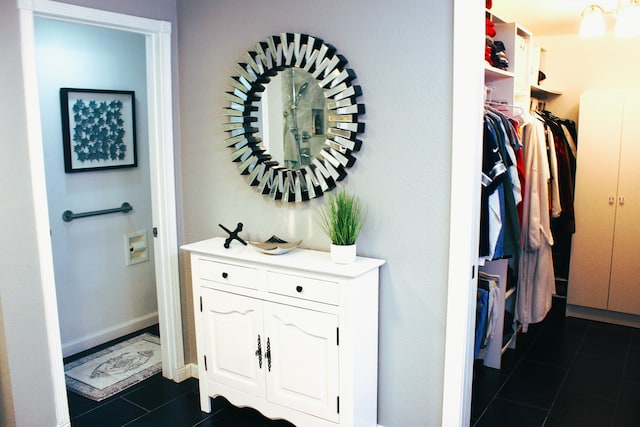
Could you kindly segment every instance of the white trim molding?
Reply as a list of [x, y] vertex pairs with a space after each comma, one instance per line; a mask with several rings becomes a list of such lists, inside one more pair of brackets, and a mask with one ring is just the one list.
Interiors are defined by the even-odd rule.
[[59, 324], [53, 260], [48, 210], [41, 123], [37, 79], [35, 47], [34, 17], [32, 12], [20, 9], [20, 23], [23, 71], [23, 79], [27, 120], [27, 132], [31, 179], [38, 250], [38, 255], [41, 279], [49, 353], [49, 360], [53, 384], [57, 426], [66, 426], [70, 425], [64, 373]]
[[159, 234], [154, 240], [157, 295], [163, 357], [162, 364], [163, 375], [177, 382], [187, 378], [190, 372], [184, 361], [179, 275], [174, 163], [171, 61], [171, 26], [169, 22], [137, 17], [46, 0], [17, 0], [20, 16], [22, 56], [28, 139], [42, 287], [44, 297], [46, 325], [51, 372], [53, 379], [57, 426], [66, 426], [70, 424], [62, 359], [53, 262], [52, 256], [42, 141], [35, 48], [34, 17], [38, 16], [144, 34], [146, 39], [149, 118], [149, 141], [153, 223]]
[[453, 49], [452, 150], [450, 228], [447, 311], [442, 416], [441, 426], [468, 426], [470, 421], [476, 295], [480, 199], [480, 177], [484, 83], [483, 32], [481, 16], [482, 3], [454, 0], [453, 15]]

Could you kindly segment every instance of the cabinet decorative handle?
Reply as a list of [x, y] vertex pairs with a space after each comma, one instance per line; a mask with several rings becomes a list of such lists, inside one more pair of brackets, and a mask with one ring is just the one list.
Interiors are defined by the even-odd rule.
[[226, 279], [228, 278], [229, 274], [227, 272], [223, 272], [222, 275], [223, 278]]
[[261, 339], [259, 334], [258, 333], [257, 342], [257, 349], [255, 353], [255, 354], [258, 358], [259, 364], [259, 368], [262, 369], [262, 356]]
[[610, 196], [609, 199], [609, 204], [612, 205], [615, 203], [615, 198], [612, 196]]
[[266, 348], [265, 357], [267, 361], [268, 370], [270, 373], [271, 369], [271, 356], [270, 339], [268, 336]]
[[301, 285], [297, 285], [299, 286], [296, 286], [296, 290], [299, 294], [300, 293], [303, 291], [303, 287]]
[[620, 196], [622, 197], [619, 197], [619, 204], [622, 205], [624, 204], [624, 197]]

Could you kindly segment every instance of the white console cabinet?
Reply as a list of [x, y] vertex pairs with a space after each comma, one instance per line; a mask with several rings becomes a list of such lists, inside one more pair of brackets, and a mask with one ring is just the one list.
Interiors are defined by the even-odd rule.
[[234, 241], [229, 249], [224, 248], [224, 238], [216, 238], [183, 246], [191, 255], [191, 261], [201, 403], [202, 411], [210, 412], [210, 397], [223, 396], [235, 405], [253, 407], [268, 417], [285, 419], [300, 427], [329, 426], [377, 426], [378, 275], [383, 260], [359, 257], [354, 264], [342, 265], [331, 263], [329, 253], [298, 248], [283, 255], [267, 255]]

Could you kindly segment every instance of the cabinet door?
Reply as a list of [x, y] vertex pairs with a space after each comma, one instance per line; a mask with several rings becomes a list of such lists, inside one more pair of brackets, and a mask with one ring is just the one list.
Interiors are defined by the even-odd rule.
[[616, 204], [619, 156], [623, 107], [624, 98], [622, 94], [593, 92], [583, 94], [580, 103], [579, 136], [575, 196], [576, 231], [573, 237], [568, 290], [568, 303], [577, 305], [602, 309], [607, 309]]
[[262, 328], [262, 301], [251, 298], [230, 293], [203, 288], [202, 292], [203, 300], [203, 321], [205, 341], [205, 353], [207, 357], [207, 380], [226, 385], [259, 397], [265, 397], [264, 359], [260, 367], [260, 356], [256, 354], [258, 347], [258, 339], [260, 339], [263, 355], [264, 351]]
[[617, 311], [631, 314], [640, 314], [640, 288], [638, 280], [640, 276], [640, 263], [638, 259], [640, 252], [640, 171], [637, 164], [640, 160], [640, 95], [632, 96], [628, 94], [625, 98], [622, 141], [620, 156], [619, 180], [616, 204], [616, 217], [609, 298], [609, 310]]
[[270, 370], [267, 374], [267, 398], [272, 402], [333, 421], [338, 421], [337, 401], [339, 384], [337, 328], [339, 318], [335, 315], [268, 302], [265, 305], [265, 329], [271, 353]]

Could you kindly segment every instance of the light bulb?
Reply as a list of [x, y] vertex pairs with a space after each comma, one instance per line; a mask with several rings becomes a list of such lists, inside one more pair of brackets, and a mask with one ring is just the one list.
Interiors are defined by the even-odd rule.
[[605, 25], [604, 14], [602, 8], [596, 5], [591, 5], [583, 11], [581, 24], [580, 27], [580, 35], [584, 37], [598, 37], [604, 35], [606, 31]]
[[631, 3], [622, 8], [617, 18], [616, 25], [614, 29], [614, 36], [621, 38], [628, 38], [640, 36], [640, 6], [635, 3]]

